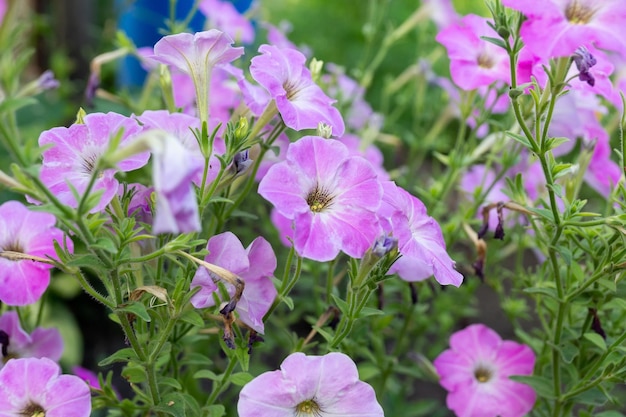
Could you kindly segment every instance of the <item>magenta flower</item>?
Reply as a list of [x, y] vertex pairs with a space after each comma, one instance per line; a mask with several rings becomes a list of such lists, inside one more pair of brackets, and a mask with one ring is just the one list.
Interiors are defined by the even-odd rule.
[[0, 316], [0, 370], [8, 360], [15, 358], [25, 358], [32, 357], [39, 358], [46, 357], [54, 361], [58, 361], [61, 357], [63, 350], [63, 340], [58, 330], [54, 328], [36, 328], [30, 335], [23, 330], [20, 324], [17, 312], [13, 311], [9, 311]]
[[91, 410], [91, 398], [89, 386], [77, 376], [71, 375], [61, 375], [59, 366], [52, 360], [45, 358], [10, 359], [0, 371], [0, 416], [36, 416], [57, 417], [89, 417]]
[[532, 375], [536, 356], [528, 346], [511, 341], [503, 341], [497, 333], [482, 324], [475, 324], [453, 334], [450, 339], [450, 348], [439, 355], [433, 363], [440, 376], [440, 384], [448, 391], [447, 405], [458, 417], [520, 417], [526, 415], [533, 407], [537, 395], [530, 386], [509, 379], [513, 375]]
[[482, 86], [487, 86], [496, 81], [510, 82], [509, 60], [505, 50], [482, 39], [481, 36], [492, 37], [497, 37], [496, 32], [487, 24], [488, 19], [475, 15], [465, 15], [458, 23], [452, 24], [437, 35], [436, 40], [446, 47], [450, 60], [450, 71], [454, 83], [464, 90], [472, 90]]
[[421, 201], [404, 190], [391, 181], [384, 181], [382, 185], [384, 190], [383, 203], [379, 211], [379, 217], [385, 231], [398, 239], [398, 250], [402, 256], [394, 264], [390, 269], [390, 273], [396, 273], [403, 279], [407, 281], [421, 281], [433, 275], [440, 284], [459, 286], [463, 280], [463, 276], [454, 269], [455, 262], [451, 259], [446, 250], [445, 242], [439, 225], [433, 218], [427, 215], [426, 208]]
[[626, 3], [620, 0], [585, 1], [577, 0], [503, 0], [504, 5], [524, 13], [528, 18], [521, 27], [521, 36], [526, 46], [536, 55], [543, 58], [563, 57], [572, 55], [579, 46], [593, 44], [599, 48], [626, 53], [626, 43], [623, 36], [623, 29], [626, 24]]
[[240, 57], [243, 53], [243, 47], [232, 47], [233, 40], [226, 34], [215, 29], [193, 34], [183, 33], [165, 36], [154, 45], [154, 54], [151, 58], [157, 61], [178, 69], [182, 72], [191, 76], [194, 82], [199, 116], [201, 120], [207, 120], [208, 114], [208, 94], [213, 67], [227, 64]]
[[[84, 124], [74, 124], [69, 127], [57, 127], [42, 133], [39, 138], [39, 146], [54, 145], [43, 152], [43, 161], [40, 176], [42, 181], [61, 202], [72, 207], [77, 207], [78, 203], [71, 191], [70, 185], [80, 194], [84, 194], [98, 159], [107, 151], [111, 138], [121, 133], [120, 147], [127, 145], [142, 128], [135, 120], [116, 113], [109, 113], [93, 113], [84, 117]], [[129, 171], [137, 169], [145, 165], [149, 157], [148, 152], [134, 155], [118, 163], [117, 169], [108, 169], [101, 171], [93, 186], [92, 193], [99, 190], [103, 192], [99, 202], [90, 212], [102, 211], [117, 193], [119, 183], [114, 176], [117, 171]]]
[[[205, 257], [205, 261], [226, 269], [242, 278], [245, 284], [244, 290], [235, 310], [242, 322], [257, 332], [263, 334], [264, 330], [263, 316], [267, 313], [277, 294], [276, 290], [271, 279], [277, 266], [276, 258], [270, 244], [263, 237], [258, 237], [245, 249], [237, 237], [232, 232], [226, 232], [210, 238], [207, 245], [209, 254]], [[192, 305], [197, 308], [206, 308], [214, 305], [213, 293], [218, 289], [210, 272], [201, 267], [197, 271], [191, 283], [191, 289], [199, 286], [202, 289], [191, 298]], [[226, 284], [230, 295], [233, 296], [235, 289], [232, 285]]]
[[253, 78], [268, 91], [271, 99], [275, 100], [276, 106], [286, 126], [296, 130], [309, 129], [316, 129], [322, 121], [333, 128], [333, 135], [340, 137], [345, 129], [343, 120], [338, 110], [332, 106], [334, 100], [330, 99], [312, 79], [310, 71], [305, 66], [306, 57], [298, 51], [290, 48], [281, 48], [269, 45], [261, 45], [259, 49], [260, 55], [251, 59], [250, 71]]
[[194, 157], [192, 153], [185, 148], [177, 138], [166, 133], [156, 145], [152, 147], [152, 172], [154, 188], [156, 195], [156, 204], [153, 222], [153, 233], [188, 233], [202, 230], [201, 226], [197, 199], [195, 189], [192, 182], [203, 169], [203, 162]]
[[[22, 203], [15, 201], [10, 201], [0, 205], [0, 251], [11, 251], [46, 259], [48, 257], [56, 258], [53, 241], [57, 241], [62, 248], [65, 244], [68, 251], [73, 252], [73, 242], [69, 239], [63, 239], [64, 233], [55, 227], [56, 219], [54, 215], [47, 213], [30, 211]], [[8, 305], [21, 306], [36, 302], [49, 286], [51, 264], [29, 260], [11, 260], [0, 256], [0, 301]]]
[[359, 380], [358, 370], [354, 362], [345, 354], [334, 352], [321, 356], [309, 356], [298, 352], [290, 355], [282, 362], [280, 370], [265, 372], [246, 384], [241, 391], [237, 408], [240, 417], [292, 417], [305, 416], [328, 417], [338, 416], [353, 417], [383, 417], [384, 412], [377, 400], [373, 388], [368, 384]]
[[289, 145], [285, 160], [271, 167], [259, 185], [258, 193], [272, 203], [283, 216], [293, 221], [295, 228], [294, 232], [295, 248], [300, 256], [323, 262], [334, 259], [341, 250], [353, 258], [360, 258], [380, 234], [380, 229], [376, 216], [376, 212], [381, 202], [382, 190], [373, 167], [363, 158], [349, 155], [348, 149], [338, 141], [309, 136]]

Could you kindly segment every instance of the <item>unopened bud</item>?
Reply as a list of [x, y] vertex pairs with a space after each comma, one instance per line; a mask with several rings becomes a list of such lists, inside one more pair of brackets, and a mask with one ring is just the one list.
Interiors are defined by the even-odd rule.
[[321, 121], [318, 125], [317, 132], [318, 136], [328, 139], [332, 136], [332, 127], [322, 122]]

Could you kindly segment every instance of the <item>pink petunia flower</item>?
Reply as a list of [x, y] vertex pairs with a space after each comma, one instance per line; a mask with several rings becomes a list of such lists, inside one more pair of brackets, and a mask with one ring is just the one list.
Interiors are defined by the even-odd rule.
[[255, 30], [251, 22], [236, 9], [232, 2], [228, 1], [214, 0], [204, 0], [199, 3], [198, 8], [204, 15], [208, 17], [208, 26], [228, 33], [234, 39], [245, 44], [249, 44], [253, 42], [255, 37]]
[[[254, 57], [251, 61], [250, 71], [252, 76], [269, 94], [267, 102], [273, 99], [280, 114], [286, 126], [296, 130], [309, 129], [316, 129], [320, 121], [332, 127], [334, 135], [340, 137], [344, 132], [345, 128], [343, 118], [337, 109], [332, 106], [334, 100], [330, 99], [312, 79], [310, 71], [305, 66], [306, 57], [298, 51], [290, 48], [281, 48], [270, 45], [261, 45], [259, 49], [260, 55]], [[242, 89], [247, 103], [251, 100]]]
[[373, 388], [368, 384], [359, 380], [358, 370], [354, 362], [345, 354], [334, 352], [321, 356], [310, 356], [297, 352], [288, 356], [281, 365], [281, 369], [263, 373], [244, 386], [240, 394], [237, 409], [240, 417], [293, 417], [304, 416], [329, 417], [334, 416], [367, 417], [384, 417], [383, 409], [377, 401]]
[[528, 17], [521, 29], [521, 35], [526, 47], [535, 55], [544, 58], [563, 57], [571, 55], [582, 45], [588, 45], [593, 44], [599, 48], [626, 53], [626, 43], [623, 36], [623, 29], [626, 24], [626, 3], [621, 0], [596, 0], [592, 1], [570, 0], [502, 0], [504, 5], [519, 11]]
[[455, 262], [448, 255], [440, 226], [433, 218], [427, 215], [426, 208], [421, 201], [391, 181], [386, 181], [382, 183], [384, 191], [383, 200], [379, 212], [379, 218], [383, 226], [384, 231], [398, 239], [398, 250], [402, 256], [391, 266], [390, 273], [396, 273], [403, 279], [407, 281], [420, 281], [434, 275], [435, 279], [441, 284], [459, 286], [463, 280], [463, 276], [454, 269]]
[[5, 339], [0, 341], [0, 370], [9, 359], [34, 357], [39, 358], [46, 357], [54, 361], [58, 361], [61, 357], [63, 350], [63, 340], [58, 330], [54, 328], [36, 328], [30, 335], [23, 330], [20, 324], [17, 312], [13, 311], [9, 311], [0, 316], [0, 339]]
[[57, 417], [88, 417], [91, 412], [91, 398], [89, 385], [75, 375], [60, 375], [60, 366], [48, 358], [25, 358], [23, 359], [10, 359], [0, 371], [0, 415], [5, 416], [36, 416]]
[[[241, 321], [257, 332], [263, 334], [264, 330], [263, 316], [267, 313], [276, 296], [277, 292], [271, 279], [277, 266], [276, 258], [270, 244], [263, 237], [257, 237], [245, 250], [239, 239], [232, 232], [226, 232], [210, 238], [207, 245], [209, 254], [205, 257], [205, 261], [226, 269], [242, 278], [245, 284], [244, 290], [235, 310], [238, 314]], [[191, 284], [191, 289], [199, 286], [202, 289], [191, 298], [192, 305], [197, 308], [206, 308], [214, 305], [213, 293], [218, 289], [210, 272], [203, 268], [199, 268], [194, 277]], [[231, 284], [226, 284], [230, 295], [234, 294], [235, 289]]]
[[166, 133], [161, 141], [154, 142], [152, 148], [152, 173], [154, 189], [156, 194], [156, 204], [153, 222], [153, 233], [189, 233], [201, 230], [198, 204], [195, 189], [192, 182], [203, 169], [203, 163], [194, 157], [192, 153], [184, 147], [177, 138]]
[[380, 229], [376, 216], [382, 198], [382, 189], [374, 169], [368, 161], [358, 156], [350, 156], [346, 146], [335, 140], [324, 139], [319, 137], [307, 136], [289, 145], [285, 160], [271, 167], [259, 185], [258, 193], [272, 203], [278, 212], [294, 223], [295, 248], [300, 256], [323, 262], [334, 259], [341, 251], [354, 258], [360, 258], [380, 234]]
[[[42, 133], [39, 138], [39, 146], [54, 145], [43, 152], [43, 161], [40, 176], [42, 181], [61, 202], [72, 207], [77, 207], [78, 203], [70, 188], [74, 188], [80, 195], [85, 192], [98, 159], [107, 151], [112, 137], [121, 133], [120, 147], [127, 145], [143, 129], [135, 120], [116, 113], [92, 113], [84, 117], [84, 124], [74, 124], [69, 127], [56, 127]], [[100, 173], [95, 181], [92, 192], [101, 190], [103, 193], [98, 203], [90, 212], [97, 212], [102, 211], [117, 193], [119, 183], [115, 177], [116, 169], [106, 169]], [[147, 163], [150, 154], [145, 152], [130, 157], [117, 164], [118, 170], [124, 172], [138, 169]]]
[[152, 59], [178, 69], [180, 71], [191, 76], [194, 82], [199, 116], [200, 120], [207, 120], [209, 107], [208, 95], [213, 68], [217, 66], [223, 66], [240, 57], [243, 53], [243, 47], [232, 47], [233, 40], [227, 34], [215, 29], [202, 32], [198, 32], [194, 34], [186, 33], [165, 36], [155, 44]]
[[530, 386], [509, 379], [513, 375], [532, 375], [536, 356], [528, 346], [511, 341], [503, 341], [495, 331], [481, 324], [475, 324], [453, 334], [450, 339], [450, 348], [439, 355], [433, 363], [440, 376], [440, 384], [448, 391], [447, 406], [459, 417], [520, 417], [526, 415], [533, 407], [537, 395]]
[[470, 90], [489, 85], [496, 81], [510, 82], [509, 58], [505, 50], [480, 38], [482, 37], [497, 37], [496, 33], [488, 24], [488, 19], [480, 16], [470, 14], [465, 16], [457, 23], [452, 24], [437, 35], [436, 40], [447, 48], [450, 61], [450, 72], [454, 83], [464, 90]]
[[[54, 215], [47, 213], [30, 211], [22, 203], [15, 201], [10, 201], [0, 205], [0, 251], [11, 251], [43, 258], [51, 257], [56, 259], [56, 254], [53, 242], [57, 241], [61, 246], [66, 245], [69, 251], [73, 252], [73, 242], [69, 239], [63, 239], [65, 233], [55, 227], [56, 219]], [[29, 260], [11, 260], [0, 256], [0, 301], [8, 305], [19, 306], [27, 305], [36, 302], [49, 286], [51, 264]]]

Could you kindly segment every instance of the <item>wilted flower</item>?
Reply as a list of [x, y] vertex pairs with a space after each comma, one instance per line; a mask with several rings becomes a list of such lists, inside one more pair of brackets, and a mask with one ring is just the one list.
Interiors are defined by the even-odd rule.
[[91, 398], [89, 385], [75, 375], [60, 375], [60, 367], [50, 359], [44, 358], [26, 358], [22, 359], [10, 359], [0, 371], [0, 409], [3, 416], [85, 417], [91, 416]]
[[374, 169], [364, 158], [349, 155], [348, 149], [340, 142], [319, 137], [307, 136], [289, 145], [285, 160], [272, 166], [259, 185], [259, 194], [272, 203], [280, 214], [293, 221], [295, 228], [294, 232], [295, 248], [300, 256], [323, 262], [334, 259], [341, 250], [353, 258], [360, 258], [380, 234], [380, 228], [375, 214], [381, 202], [382, 190]]
[[495, 331], [481, 324], [475, 324], [453, 334], [450, 339], [450, 348], [439, 355], [433, 363], [441, 378], [439, 383], [448, 391], [447, 405], [458, 417], [522, 417], [531, 410], [535, 402], [536, 394], [530, 386], [509, 379], [513, 375], [532, 375], [536, 356], [529, 347], [512, 341], [503, 341]]
[[54, 328], [36, 328], [30, 335], [23, 330], [20, 324], [17, 312], [13, 311], [9, 311], [0, 316], [0, 369], [11, 359], [33, 357], [37, 358], [46, 357], [54, 361], [58, 361], [62, 355], [63, 349], [63, 340], [58, 330]]
[[[277, 266], [276, 258], [270, 244], [263, 237], [258, 237], [245, 249], [237, 237], [232, 232], [226, 232], [210, 238], [206, 247], [210, 254], [205, 257], [205, 261], [226, 269], [242, 278], [245, 285], [242, 295], [235, 308], [241, 321], [257, 332], [263, 334], [264, 330], [263, 317], [275, 299], [277, 292], [271, 279]], [[202, 289], [191, 298], [192, 305], [197, 308], [206, 308], [214, 305], [213, 293], [218, 289], [210, 272], [203, 268], [199, 268], [194, 277], [191, 284], [191, 289], [199, 286]], [[231, 284], [226, 284], [230, 295], [234, 294], [235, 289]]]
[[[93, 113], [85, 116], [82, 124], [74, 124], [69, 127], [57, 127], [43, 132], [39, 138], [39, 146], [54, 145], [43, 152], [43, 160], [40, 176], [42, 181], [61, 202], [72, 207], [77, 207], [78, 203], [70, 187], [74, 188], [80, 196], [85, 192], [98, 160], [107, 151], [112, 137], [121, 133], [120, 147], [125, 147], [137, 133], [141, 132], [142, 128], [135, 120], [116, 113], [109, 113]], [[98, 203], [90, 212], [102, 211], [117, 193], [119, 184], [115, 177], [116, 169], [106, 169], [99, 172], [93, 186], [92, 193], [102, 189], [103, 193]], [[121, 171], [129, 171], [137, 169], [145, 165], [149, 157], [149, 153], [145, 152], [131, 156], [117, 164], [117, 168]]]
[[358, 370], [353, 361], [345, 354], [334, 352], [321, 356], [308, 356], [299, 352], [290, 355], [284, 360], [280, 370], [263, 373], [244, 386], [240, 394], [237, 408], [240, 417], [301, 417], [305, 416], [326, 417], [338, 416], [355, 417], [383, 417], [384, 413], [371, 386], [359, 380]]
[[593, 76], [589, 71], [597, 62], [596, 58], [592, 55], [586, 47], [582, 46], [577, 49], [573, 55], [573, 60], [579, 72], [579, 79], [584, 82], [587, 82], [590, 86], [594, 86], [595, 82], [595, 78]]
[[[306, 60], [305, 56], [298, 51], [290, 48], [281, 48], [270, 45], [261, 45], [259, 49], [260, 55], [252, 58], [250, 70], [252, 77], [269, 93], [268, 102], [273, 99], [280, 114], [286, 126], [296, 130], [309, 129], [316, 129], [322, 121], [333, 128], [333, 135], [340, 137], [344, 132], [345, 128], [342, 116], [336, 108], [332, 106], [334, 100], [330, 99], [312, 79], [311, 73], [304, 65]], [[246, 102], [250, 101], [249, 97], [245, 94]]]
[[9, 251], [45, 259], [49, 256], [56, 259], [56, 254], [53, 241], [57, 241], [62, 248], [64, 243], [69, 251], [73, 251], [73, 242], [69, 239], [63, 239], [65, 233], [55, 227], [56, 219], [54, 215], [47, 213], [30, 211], [22, 203], [15, 201], [10, 201], [0, 205], [0, 301], [9, 305], [21, 306], [36, 302], [47, 289], [50, 279], [51, 264], [27, 259], [20, 260], [3, 257], [2, 252]]

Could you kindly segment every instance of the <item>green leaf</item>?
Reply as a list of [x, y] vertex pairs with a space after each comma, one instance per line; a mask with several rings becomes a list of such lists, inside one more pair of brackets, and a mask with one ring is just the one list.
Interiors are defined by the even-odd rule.
[[31, 97], [25, 97], [19, 98], [13, 97], [9, 97], [0, 102], [0, 114], [3, 113], [14, 112], [21, 108], [25, 107], [30, 105], [37, 104], [37, 100]]
[[115, 254], [119, 251], [116, 245], [111, 239], [106, 238], [102, 237], [104, 238], [99, 238], [95, 243], [91, 245], [91, 247], [96, 248], [98, 248], [110, 253]]
[[246, 372], [238, 372], [232, 374], [230, 380], [232, 383], [238, 386], [244, 386], [254, 378], [254, 376]]
[[502, 39], [498, 38], [489, 37], [485, 36], [480, 36], [481, 39], [487, 42], [491, 43], [504, 49], [506, 49], [506, 45]]
[[366, 381], [379, 375], [380, 373], [380, 368], [377, 366], [371, 363], [366, 363], [359, 365], [358, 370], [360, 379]]
[[385, 313], [384, 311], [377, 309], [368, 307], [364, 307], [359, 314], [359, 318], [362, 318], [371, 316], [375, 316], [384, 315]]
[[186, 408], [186, 403], [185, 399], [182, 394], [176, 392], [172, 392], [167, 394], [162, 397], [161, 403], [153, 408], [154, 411], [160, 411], [171, 415], [175, 417], [187, 417]]
[[128, 382], [133, 383], [140, 383], [146, 381], [147, 377], [146, 373], [144, 368], [136, 365], [132, 366], [128, 366], [123, 369], [121, 373], [123, 378], [127, 380]]
[[521, 135], [509, 131], [505, 131], [505, 135], [515, 140], [520, 143], [526, 148], [532, 150], [533, 148], [530, 142], [525, 136]]
[[554, 386], [553, 382], [549, 379], [544, 377], [538, 376], [510, 376], [510, 379], [520, 382], [524, 383], [530, 386], [537, 392], [538, 396], [547, 399], [554, 399]]
[[115, 310], [118, 312], [123, 312], [132, 314], [139, 317], [146, 322], [150, 322], [151, 319], [144, 304], [140, 302], [136, 301], [132, 301], [128, 303], [120, 306]]
[[603, 352], [607, 350], [606, 342], [605, 341], [599, 334], [592, 332], [588, 332], [583, 335], [583, 337], [591, 342], [602, 350]]
[[558, 295], [557, 294], [556, 289], [552, 288], [544, 287], [531, 287], [523, 290], [523, 292], [527, 293], [528, 294], [538, 294], [545, 295], [558, 301], [559, 301]]
[[341, 312], [343, 316], [348, 316], [349, 308], [347, 302], [343, 300], [336, 295], [335, 294], [331, 294], [331, 296], [335, 302], [337, 306]]
[[599, 389], [595, 387], [578, 395], [573, 398], [574, 403], [583, 405], [601, 406], [607, 403], [607, 396]]
[[183, 321], [196, 327], [197, 327], [201, 328], [205, 326], [204, 320], [202, 319], [201, 315], [194, 310], [187, 310], [179, 317], [181, 321]]
[[159, 377], [158, 384], [163, 385], [171, 387], [177, 390], [181, 390], [182, 386], [178, 380], [174, 378], [168, 377]]
[[193, 374], [193, 378], [196, 379], [208, 379], [216, 381], [220, 379], [218, 375], [211, 371], [206, 369], [205, 369], [197, 371]]
[[225, 407], [222, 405], [216, 404], [218, 405], [212, 405], [208, 407], [207, 406], [208, 413], [208, 417], [221, 417], [225, 415], [226, 413]]
[[138, 358], [134, 350], [130, 348], [123, 348], [98, 363], [98, 367], [104, 367], [114, 363], [121, 362], [125, 362], [138, 361]]
[[547, 139], [544, 145], [545, 151], [547, 151], [555, 148], [562, 144], [570, 141], [570, 139], [565, 137], [552, 137]]

